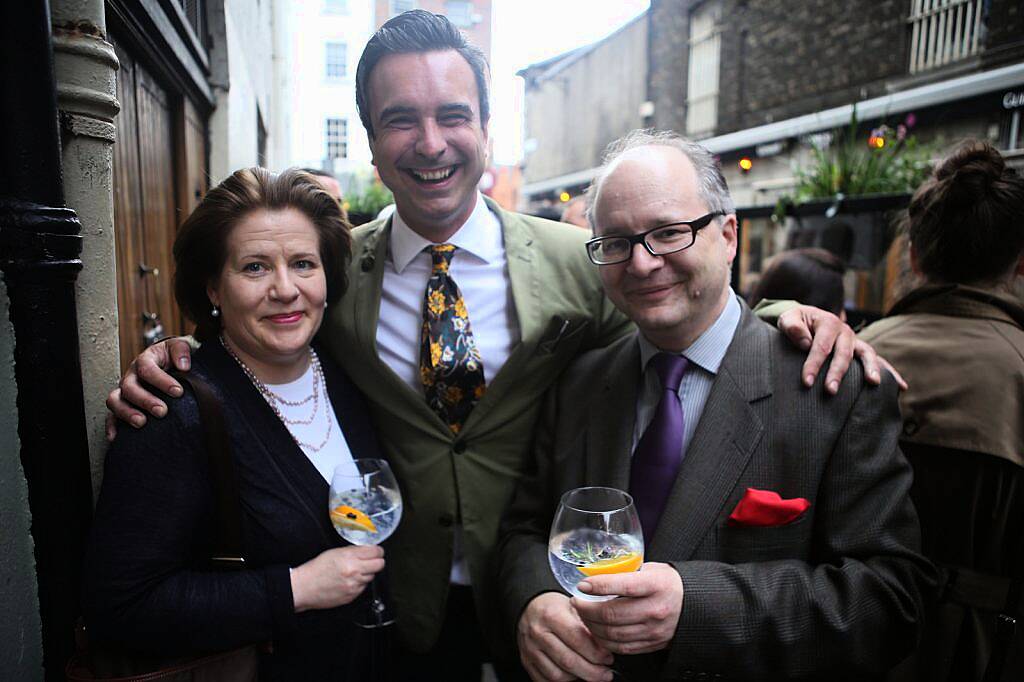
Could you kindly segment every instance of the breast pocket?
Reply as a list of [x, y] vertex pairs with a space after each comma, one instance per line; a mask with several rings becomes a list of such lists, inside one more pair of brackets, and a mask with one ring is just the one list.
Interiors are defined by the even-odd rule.
[[788, 559], [806, 560], [810, 554], [813, 522], [810, 509], [792, 523], [780, 526], [763, 527], [745, 526], [729, 526], [725, 520], [716, 530], [720, 558], [728, 563], [739, 563]]

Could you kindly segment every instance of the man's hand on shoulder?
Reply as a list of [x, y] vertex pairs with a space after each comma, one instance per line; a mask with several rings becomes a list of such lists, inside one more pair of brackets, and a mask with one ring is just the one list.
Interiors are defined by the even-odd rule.
[[833, 358], [825, 379], [825, 388], [832, 395], [836, 394], [854, 356], [863, 364], [865, 378], [869, 384], [877, 385], [881, 383], [880, 367], [889, 371], [894, 377], [901, 390], [906, 390], [907, 384], [896, 370], [883, 359], [879, 357], [870, 345], [858, 339], [852, 329], [836, 315], [814, 307], [798, 304], [784, 312], [778, 318], [778, 328], [792, 343], [809, 352], [802, 369], [802, 378], [804, 385], [810, 387], [830, 354]]
[[597, 642], [581, 621], [567, 596], [557, 592], [548, 592], [537, 596], [530, 601], [520, 617], [517, 629], [517, 637], [521, 660], [533, 681], [565, 682], [580, 679], [590, 682], [609, 682], [614, 678], [610, 666], [614, 659], [611, 653]]
[[180, 371], [188, 371], [190, 367], [191, 346], [183, 338], [172, 338], [150, 346], [132, 361], [117, 387], [108, 394], [106, 404], [111, 413], [106, 421], [106, 433], [108, 441], [112, 441], [116, 434], [118, 420], [129, 423], [136, 428], [140, 428], [146, 424], [146, 417], [141, 409], [158, 418], [164, 417], [167, 413], [167, 405], [144, 386], [142, 382], [172, 397], [180, 397], [183, 392], [182, 386], [166, 371], [172, 361]]
[[601, 645], [617, 654], [638, 654], [652, 652], [667, 648], [675, 636], [683, 605], [683, 585], [680, 575], [672, 566], [662, 563], [645, 563], [639, 572], [591, 576], [579, 584], [580, 591], [594, 595], [618, 595], [617, 599], [601, 602], [573, 599], [572, 603], [583, 622]]

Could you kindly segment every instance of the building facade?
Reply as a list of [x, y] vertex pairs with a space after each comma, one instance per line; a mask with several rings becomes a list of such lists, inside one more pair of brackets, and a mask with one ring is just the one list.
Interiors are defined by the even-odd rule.
[[[721, 158], [733, 193], [739, 205], [766, 204], [793, 187], [793, 165], [805, 159], [810, 147], [806, 137], [847, 125], [854, 105], [864, 127], [904, 123], [911, 114], [912, 131], [923, 140], [946, 144], [966, 136], [987, 139], [1006, 152], [1024, 147], [1019, 108], [1004, 105], [1007, 96], [1024, 88], [1024, 6], [1015, 0], [856, 0], [849, 2], [763, 0], [652, 0], [649, 91], [653, 126], [675, 130], [702, 141]], [[750, 158], [753, 167], [744, 172], [736, 163], [741, 158]]]
[[525, 81], [525, 108], [523, 178], [523, 200], [528, 211], [561, 202], [563, 192], [571, 196], [578, 194], [589, 182], [607, 144], [632, 129], [644, 126], [646, 119], [648, 20], [643, 14], [602, 40], [528, 67], [518, 73]]
[[6, 312], [0, 331], [0, 401], [4, 418], [0, 465], [0, 515], [5, 520], [0, 542], [0, 598], [7, 614], [0, 624], [0, 666], [11, 679], [64, 680], [63, 667], [74, 648], [74, 624], [79, 608], [78, 582], [92, 499], [103, 474], [105, 395], [116, 384], [123, 366], [148, 343], [163, 335], [187, 332], [188, 326], [173, 301], [171, 248], [177, 228], [210, 187], [239, 167], [273, 163], [275, 10], [286, 14], [290, 0], [28, 0], [0, 4], [0, 27], [4, 34], [0, 79], [6, 95], [2, 104], [5, 136], [0, 197], [0, 266], [3, 270], [0, 305]]
[[492, 0], [374, 0], [375, 10], [375, 30], [389, 19], [405, 11], [413, 9], [421, 9], [446, 16], [450, 21], [462, 30], [470, 42], [480, 48], [490, 62], [491, 53], [492, 15]]
[[373, 175], [366, 134], [359, 120], [355, 102], [355, 72], [361, 52], [374, 29], [374, 0], [317, 0], [282, 6], [277, 13], [276, 32], [278, 60], [275, 64], [276, 91], [279, 96], [280, 114], [276, 118], [277, 131], [275, 168], [294, 166], [321, 168], [335, 174], [345, 190], [351, 185], [353, 177]]

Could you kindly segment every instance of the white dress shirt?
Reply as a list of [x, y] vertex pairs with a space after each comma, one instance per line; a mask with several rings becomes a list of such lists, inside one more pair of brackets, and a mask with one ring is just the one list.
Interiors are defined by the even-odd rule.
[[[730, 287], [729, 300], [714, 323], [686, 349], [679, 354], [689, 359], [689, 366], [682, 379], [678, 392], [684, 415], [684, 430], [681, 453], [684, 457], [698, 424], [719, 368], [733, 338], [741, 316], [741, 307]], [[649, 360], [661, 350], [640, 334], [641, 367], [644, 375], [638, 400], [632, 449], [635, 450], [645, 430], [653, 419], [661, 394], [661, 384], [656, 371], [649, 367]]]
[[[520, 329], [513, 302], [501, 225], [478, 192], [474, 210], [462, 227], [446, 242], [457, 247], [450, 264], [449, 274], [457, 285], [465, 302], [474, 339], [481, 356], [485, 381], [491, 382], [520, 340]], [[432, 257], [426, 249], [434, 243], [412, 231], [397, 210], [393, 216], [384, 274], [376, 340], [379, 357], [418, 394], [424, 395], [419, 370], [423, 303], [427, 284], [432, 270]], [[461, 530], [457, 528], [455, 538], [456, 546], [451, 575], [452, 583], [469, 585], [469, 573], [461, 549]]]

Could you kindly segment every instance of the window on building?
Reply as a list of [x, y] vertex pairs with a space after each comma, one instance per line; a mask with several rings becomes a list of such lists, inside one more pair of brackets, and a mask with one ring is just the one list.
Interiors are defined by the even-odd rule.
[[448, 0], [445, 4], [445, 14], [450, 21], [456, 26], [463, 28], [471, 28], [473, 25], [473, 4], [468, 0]]
[[176, 4], [180, 6], [183, 12], [185, 18], [195, 37], [201, 45], [206, 46], [206, 0], [176, 0]]
[[347, 120], [343, 118], [327, 118], [325, 122], [325, 136], [326, 158], [329, 160], [347, 158]]
[[323, 7], [324, 13], [331, 14], [348, 14], [348, 4], [347, 0], [324, 0]]
[[982, 10], [986, 0], [912, 0], [909, 22], [911, 34], [909, 73], [915, 73], [947, 64], [977, 54], [980, 48], [979, 40], [982, 29]]
[[326, 45], [326, 77], [329, 79], [336, 79], [345, 77], [347, 73], [347, 44], [340, 42], [328, 42]]
[[713, 134], [717, 124], [717, 105], [719, 85], [720, 39], [719, 23], [721, 7], [717, 0], [708, 0], [692, 11], [690, 16], [689, 63], [687, 86], [687, 117], [686, 126], [687, 134], [692, 137], [701, 137]]
[[414, 0], [390, 0], [390, 16], [393, 17], [406, 11], [408, 11], [416, 8], [417, 4]]

